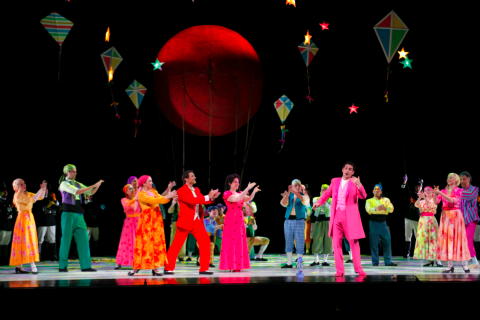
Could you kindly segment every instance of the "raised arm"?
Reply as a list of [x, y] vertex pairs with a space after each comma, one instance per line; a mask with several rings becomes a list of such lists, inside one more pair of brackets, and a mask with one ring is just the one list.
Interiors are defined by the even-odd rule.
[[170, 200], [170, 198], [161, 195], [157, 193], [156, 196], [150, 196], [145, 192], [140, 191], [138, 194], [138, 200], [142, 203], [146, 203], [150, 205], [161, 204], [165, 204], [169, 202]]
[[205, 196], [199, 192], [197, 194], [200, 196], [194, 197], [191, 191], [187, 188], [181, 188], [177, 190], [178, 194], [178, 198], [180, 202], [181, 201], [190, 205], [204, 204], [208, 204], [212, 203], [209, 196]]
[[314, 203], [312, 208], [315, 209], [324, 204], [332, 195], [332, 191], [333, 179], [328, 188], [321, 196], [317, 201], [318, 202]]

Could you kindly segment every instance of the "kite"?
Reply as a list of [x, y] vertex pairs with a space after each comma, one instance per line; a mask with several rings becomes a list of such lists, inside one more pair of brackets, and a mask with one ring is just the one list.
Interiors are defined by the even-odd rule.
[[123, 59], [115, 48], [116, 47], [112, 47], [107, 50], [101, 54], [101, 57], [106, 71], [108, 76], [108, 83], [112, 100], [111, 106], [114, 108], [116, 118], [118, 119], [120, 118], [117, 107], [119, 103], [115, 101], [113, 91], [112, 85], [113, 75], [115, 70], [122, 61]]
[[147, 90], [145, 86], [144, 86], [140, 83], [138, 81], [134, 80], [126, 90], [127, 95], [128, 95], [135, 106], [136, 110], [136, 119], [134, 120], [135, 128], [135, 132], [134, 137], [137, 137], [138, 127], [140, 125], [141, 121], [139, 118], [139, 109], [142, 102], [145, 94]]
[[60, 66], [62, 47], [64, 41], [73, 26], [74, 23], [55, 12], [53, 12], [41, 20], [41, 23], [50, 35], [52, 36], [59, 46], [58, 71], [58, 79], [60, 79]]
[[281, 97], [274, 102], [274, 106], [282, 123], [281, 127], [280, 125], [281, 131], [281, 139], [279, 140], [281, 143], [281, 149], [279, 150], [282, 150], [285, 142], [286, 132], [288, 132], [284, 123], [286, 120], [288, 116], [294, 105], [292, 101], [285, 95], [282, 95]]
[[299, 50], [305, 63], [307, 72], [307, 89], [308, 93], [306, 97], [306, 98], [310, 103], [314, 100], [313, 99], [310, 94], [309, 76], [309, 72], [308, 68], [312, 61], [314, 57], [317, 53], [319, 49], [318, 48], [313, 41], [309, 41], [311, 42], [309, 44], [301, 43], [298, 47]]
[[390, 71], [390, 63], [395, 54], [406, 35], [409, 30], [405, 24], [393, 10], [383, 18], [374, 26], [374, 30], [379, 41], [381, 45], [383, 51], [388, 63], [387, 71], [385, 97], [386, 102], [388, 102], [388, 83]]
[[101, 57], [106, 71], [108, 76], [108, 80], [110, 83], [113, 79], [113, 74], [115, 70], [122, 61], [123, 59], [119, 53], [115, 48], [116, 47], [112, 47], [107, 50], [101, 54]]

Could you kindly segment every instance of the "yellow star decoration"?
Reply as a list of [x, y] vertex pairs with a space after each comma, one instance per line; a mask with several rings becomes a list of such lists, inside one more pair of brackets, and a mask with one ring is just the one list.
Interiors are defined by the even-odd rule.
[[286, 0], [286, 5], [290, 5], [289, 4], [294, 6], [295, 7], [296, 7], [295, 0]]
[[408, 57], [406, 56], [410, 53], [408, 52], [406, 52], [403, 47], [401, 51], [398, 51], [399, 57], [399, 59], [404, 59]]
[[307, 31], [307, 34], [304, 36], [305, 38], [304, 44], [307, 45], [311, 44], [310, 43], [310, 41], [312, 37], [309, 33], [308, 29]]

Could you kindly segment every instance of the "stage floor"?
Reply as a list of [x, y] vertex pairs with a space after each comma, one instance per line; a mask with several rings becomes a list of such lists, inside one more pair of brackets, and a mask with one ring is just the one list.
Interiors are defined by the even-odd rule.
[[[460, 265], [455, 265], [455, 274], [443, 274], [444, 267], [423, 267], [424, 261], [394, 257], [393, 261], [399, 265], [395, 267], [385, 267], [381, 261], [380, 266], [372, 266], [370, 256], [362, 256], [362, 264], [367, 276], [363, 277], [357, 276], [351, 263], [345, 264], [345, 277], [335, 277], [335, 268], [332, 259], [329, 259], [330, 266], [326, 267], [319, 266], [311, 267], [309, 263], [313, 262], [313, 256], [305, 256], [303, 272], [299, 273], [296, 269], [282, 269], [281, 265], [285, 262], [285, 255], [270, 254], [264, 256], [269, 260], [265, 262], [251, 261], [251, 269], [240, 272], [219, 271], [217, 267], [209, 269], [214, 275], [198, 275], [198, 267], [195, 261], [178, 263], [174, 275], [164, 275], [160, 277], [153, 277], [150, 270], [143, 270], [133, 277], [126, 275], [131, 268], [123, 268], [119, 270], [114, 270], [115, 264], [114, 258], [103, 257], [93, 258], [93, 266], [99, 272], [80, 272], [78, 260], [70, 260], [69, 273], [58, 273], [58, 262], [43, 262], [37, 263], [39, 273], [35, 275], [31, 274], [15, 274], [12, 267], [0, 266], [0, 288], [43, 288], [66, 287], [101, 287], [183, 285], [237, 284], [264, 285], [276, 283], [319, 283], [380, 282], [387, 283], [410, 282], [476, 282], [480, 284], [480, 269], [472, 269], [469, 274], [464, 273]], [[218, 257], [215, 257], [215, 265], [218, 266]], [[25, 269], [29, 271], [29, 266], [25, 264]]]

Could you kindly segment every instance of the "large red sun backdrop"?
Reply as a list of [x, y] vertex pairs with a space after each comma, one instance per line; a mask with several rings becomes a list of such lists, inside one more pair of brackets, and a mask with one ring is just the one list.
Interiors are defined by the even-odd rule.
[[177, 127], [195, 135], [207, 135], [220, 136], [233, 132], [246, 124], [257, 111], [261, 102], [262, 75], [259, 57], [251, 44], [238, 33], [224, 27], [212, 25], [202, 25], [189, 28], [178, 33], [167, 42], [159, 52], [157, 56], [158, 61], [165, 62], [161, 71], [155, 71], [155, 80], [156, 96], [159, 106], [168, 119]]

